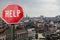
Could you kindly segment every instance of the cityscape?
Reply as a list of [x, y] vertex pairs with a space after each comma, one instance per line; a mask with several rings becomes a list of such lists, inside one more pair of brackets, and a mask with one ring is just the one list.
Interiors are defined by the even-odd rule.
[[60, 0], [0, 0], [0, 40], [60, 40]]
[[[60, 40], [60, 15], [58, 15], [54, 17], [46, 17], [42, 16], [38, 17], [29, 17], [27, 14], [26, 17], [23, 18], [19, 23], [14, 25], [15, 26], [14, 29], [14, 40]], [[11, 40], [11, 27], [13, 27], [9, 24], [6, 24], [0, 17], [0, 40]]]

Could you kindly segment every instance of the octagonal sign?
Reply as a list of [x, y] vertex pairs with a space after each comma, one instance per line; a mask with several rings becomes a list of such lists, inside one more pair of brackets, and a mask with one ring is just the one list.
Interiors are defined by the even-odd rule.
[[5, 8], [2, 10], [2, 19], [8, 24], [16, 24], [17, 23], [23, 18], [24, 14], [22, 7], [16, 4], [13, 4], [9, 5]]

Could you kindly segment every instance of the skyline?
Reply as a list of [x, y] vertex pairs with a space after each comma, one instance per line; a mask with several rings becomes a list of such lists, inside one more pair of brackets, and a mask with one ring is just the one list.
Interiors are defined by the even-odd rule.
[[41, 15], [48, 17], [54, 17], [58, 15], [60, 15], [60, 0], [3, 0], [5, 1], [1, 0], [0, 1], [0, 16], [1, 14], [3, 9], [9, 4], [17, 4], [23, 7], [24, 11], [24, 15], [26, 16], [26, 14], [30, 17], [39, 17]]

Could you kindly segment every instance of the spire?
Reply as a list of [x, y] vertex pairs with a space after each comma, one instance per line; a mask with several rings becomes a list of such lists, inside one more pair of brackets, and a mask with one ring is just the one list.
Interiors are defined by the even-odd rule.
[[26, 18], [28, 18], [28, 15], [26, 13]]
[[28, 14], [26, 14], [26, 18], [29, 18]]

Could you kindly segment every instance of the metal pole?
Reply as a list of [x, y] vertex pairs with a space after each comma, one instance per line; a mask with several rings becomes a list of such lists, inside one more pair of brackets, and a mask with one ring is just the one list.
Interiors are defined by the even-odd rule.
[[14, 40], [14, 24], [11, 24], [12, 28], [11, 26], [11, 40]]

